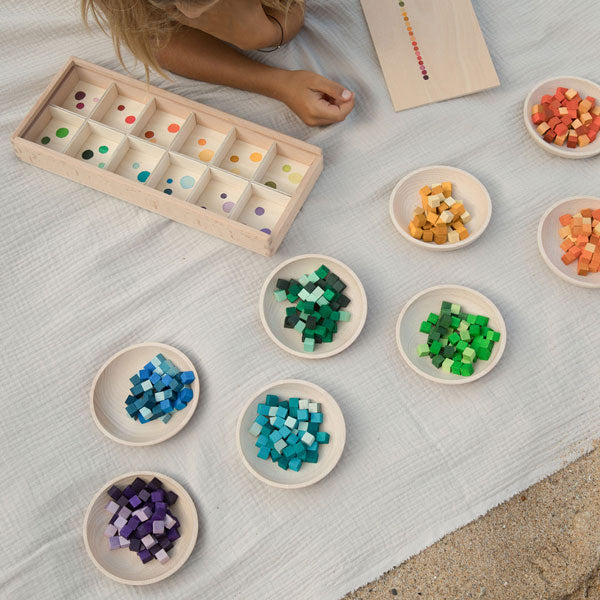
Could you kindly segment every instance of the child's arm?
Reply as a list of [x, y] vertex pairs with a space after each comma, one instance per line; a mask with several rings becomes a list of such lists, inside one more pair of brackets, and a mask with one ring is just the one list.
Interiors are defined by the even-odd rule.
[[238, 52], [226, 43], [198, 29], [184, 28], [172, 36], [169, 42], [157, 52], [160, 65], [166, 69], [184, 76], [203, 81], [237, 88], [257, 93], [277, 99], [285, 103], [308, 125], [325, 125], [344, 120], [354, 106], [354, 95], [341, 85], [309, 71], [289, 71], [268, 66], [254, 61]]

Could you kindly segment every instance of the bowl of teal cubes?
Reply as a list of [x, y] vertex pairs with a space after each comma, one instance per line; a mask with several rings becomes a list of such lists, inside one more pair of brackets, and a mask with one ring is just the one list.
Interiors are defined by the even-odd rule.
[[175, 435], [189, 422], [197, 406], [200, 387], [197, 372], [191, 360], [177, 348], [161, 343], [142, 343], [125, 348], [112, 356], [104, 363], [95, 376], [90, 393], [90, 403], [93, 420], [102, 433], [116, 442], [132, 446], [145, 446], [159, 443]]
[[312, 359], [326, 358], [342, 352], [356, 340], [363, 328], [367, 313], [367, 301], [364, 289], [356, 274], [341, 261], [324, 255], [308, 254], [294, 257], [280, 264], [270, 273], [262, 287], [259, 300], [259, 310], [262, 323], [269, 337], [282, 349], [296, 356]]
[[236, 433], [238, 450], [243, 463], [258, 480], [275, 487], [288, 489], [307, 487], [321, 480], [333, 470], [342, 455], [346, 437], [345, 421], [340, 407], [331, 395], [319, 386], [303, 380], [281, 380], [264, 387], [252, 396], [243, 408], [238, 419]]
[[429, 380], [448, 385], [458, 385], [476, 381], [491, 371], [498, 363], [504, 351], [506, 343], [506, 326], [500, 311], [490, 299], [473, 289], [457, 285], [440, 285], [425, 290], [412, 297], [403, 308], [397, 321], [396, 332], [397, 345], [404, 360], [412, 370]]

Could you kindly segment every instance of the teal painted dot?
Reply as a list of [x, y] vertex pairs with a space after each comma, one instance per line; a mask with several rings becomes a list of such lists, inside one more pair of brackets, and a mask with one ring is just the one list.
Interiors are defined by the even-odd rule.
[[102, 162], [98, 164], [99, 169], [100, 168], [104, 168], [105, 164], [106, 163]]
[[165, 181], [169, 184], [171, 184], [173, 181], [173, 179], [171, 178], [169, 178]]
[[88, 150], [83, 151], [82, 155], [81, 155], [83, 159], [88, 160], [92, 158], [94, 154], [92, 150], [86, 149]]
[[150, 176], [150, 172], [145, 170], [138, 173], [137, 177], [138, 181], [143, 182], [145, 182], [148, 178]]
[[136, 169], [139, 168], [140, 164], [138, 162], [134, 162], [132, 165], [132, 168]]
[[172, 193], [172, 189], [168, 188], [167, 188], [163, 190], [164, 193], [168, 195], [171, 195]]
[[46, 144], [47, 144], [51, 141], [50, 138], [51, 137], [45, 136], [41, 139], [41, 143], [45, 145]]
[[272, 181], [268, 181], [263, 185], [276, 189], [277, 187], [276, 183]]
[[56, 129], [56, 136], [60, 138], [64, 138], [69, 134], [69, 130], [67, 128], [63, 127]]
[[180, 180], [180, 184], [183, 189], [188, 189], [194, 186], [195, 180], [193, 177], [186, 175], [187, 176], [183, 176]]
[[107, 153], [109, 149], [107, 146], [103, 145], [99, 147], [98, 150], [101, 154], [103, 154]]

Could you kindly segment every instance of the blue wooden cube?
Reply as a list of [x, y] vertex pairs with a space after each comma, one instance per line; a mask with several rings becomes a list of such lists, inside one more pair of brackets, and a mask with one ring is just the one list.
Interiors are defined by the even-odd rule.
[[268, 422], [268, 420], [266, 416], [262, 415], [258, 415], [255, 420], [255, 422], [261, 426], [263, 426], [267, 424]]
[[273, 425], [276, 429], [279, 429], [283, 427], [285, 423], [285, 420], [281, 417], [276, 417], [274, 422]]
[[182, 383], [177, 379], [176, 378], [172, 378], [172, 380], [169, 386], [172, 390], [176, 392], [180, 391], [184, 387]]
[[183, 371], [185, 372], [181, 372], [179, 378], [182, 384], [188, 384], [192, 383], [195, 379], [194, 373], [191, 371]]
[[150, 361], [145, 365], [144, 366], [144, 370], [146, 370], [152, 373], [153, 372], [154, 372], [156, 365], [153, 364], [152, 361]]
[[162, 411], [166, 414], [173, 411], [174, 409], [173, 405], [171, 404], [170, 400], [164, 400], [160, 402], [160, 404]]
[[276, 415], [277, 417], [281, 417], [282, 419], [286, 419], [288, 414], [288, 409], [282, 406], [278, 406], [280, 407], [277, 410]]
[[277, 462], [279, 467], [285, 470], [289, 469], [288, 468], [288, 459], [284, 456], [282, 456]]
[[298, 472], [301, 468], [302, 462], [299, 458], [295, 457], [290, 460], [288, 464], [288, 468], [294, 471]]
[[292, 445], [296, 444], [299, 440], [299, 438], [295, 435], [292, 432], [286, 439], [286, 441], [287, 443]]
[[130, 395], [126, 398], [125, 403], [127, 405], [129, 405], [133, 403], [137, 400], [135, 396]]
[[295, 456], [294, 446], [289, 445], [284, 448], [282, 453], [285, 458], [290, 459]]
[[270, 456], [273, 461], [273, 462], [277, 462], [281, 456], [281, 455], [276, 449], [272, 449], [270, 453]]
[[289, 407], [292, 408], [298, 409], [299, 407], [299, 398], [289, 398]]
[[269, 406], [278, 406], [278, 396], [270, 394], [269, 393], [266, 397], [265, 403]]
[[172, 380], [172, 378], [170, 375], [166, 374], [162, 376], [162, 382], [166, 385], [164, 386], [169, 386]]
[[318, 442], [315, 440], [311, 445], [307, 447], [307, 453], [310, 452], [318, 452]]
[[193, 396], [193, 391], [189, 388], [184, 388], [179, 392], [179, 396], [178, 396], [180, 400], [187, 403], [188, 402], [192, 400]]
[[142, 382], [138, 374], [134, 374], [130, 379], [130, 383], [131, 382], [133, 386], [135, 386]]
[[259, 449], [258, 456], [258, 457], [264, 460], [268, 459], [270, 455], [270, 450], [267, 446], [263, 446]]
[[260, 403], [257, 407], [257, 413], [260, 415], [264, 415], [268, 416], [269, 412], [269, 408], [268, 405]]
[[323, 414], [319, 412], [315, 412], [317, 413], [311, 413], [311, 416], [310, 420], [312, 423], [316, 423], [320, 424], [323, 423]]
[[186, 403], [181, 401], [180, 399], [176, 399], [173, 404], [175, 410], [180, 410], [184, 409], [187, 405]]
[[172, 416], [172, 414], [166, 414], [162, 416], [161, 421], [166, 424], [167, 423], [171, 420]]
[[156, 373], [152, 373], [152, 374], [149, 379], [153, 385], [154, 386], [157, 382], [161, 380], [161, 376]]
[[257, 438], [257, 440], [255, 444], [258, 447], [266, 446], [268, 441], [268, 437], [266, 435], [262, 434]]
[[145, 390], [142, 387], [141, 383], [138, 383], [133, 386], [130, 390], [131, 394], [135, 396], [139, 396], [142, 395]]
[[134, 418], [136, 417], [139, 411], [139, 409], [134, 405], [136, 404], [129, 404], [126, 408], [126, 410], [129, 415], [130, 416]]
[[285, 439], [291, 434], [291, 430], [284, 425], [284, 426], [279, 429], [279, 432], [282, 438]]
[[165, 389], [166, 387], [162, 381], [163, 380], [160, 380], [154, 384], [154, 389], [158, 392], [159, 392]]
[[139, 413], [144, 419], [149, 420], [153, 415], [152, 411], [146, 407], [142, 407], [139, 412]]
[[298, 409], [297, 417], [299, 421], [308, 421], [309, 419], [309, 413], [307, 409], [300, 409], [299, 411]]
[[316, 451], [307, 450], [306, 455], [305, 462], [310, 463], [317, 463], [318, 461], [318, 452]]
[[274, 443], [282, 439], [282, 437], [279, 431], [275, 430], [277, 431], [273, 431], [269, 436], [269, 439]]
[[329, 444], [330, 434], [324, 431], [318, 431], [316, 434], [316, 441], [321, 444]]
[[143, 381], [148, 380], [152, 374], [152, 371], [148, 370], [144, 368], [145, 369], [140, 370], [138, 374], [139, 374], [140, 380]]

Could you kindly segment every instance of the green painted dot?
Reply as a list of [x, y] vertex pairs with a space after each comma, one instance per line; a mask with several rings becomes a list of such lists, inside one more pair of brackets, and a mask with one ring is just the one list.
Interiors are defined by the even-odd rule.
[[400, 1], [399, 4], [400, 7], [403, 7], [405, 5], [403, 1]]
[[282, 166], [282, 171], [287, 172], [291, 171], [291, 165], [287, 164], [286, 164]]
[[69, 130], [67, 128], [63, 127], [56, 129], [56, 136], [59, 138], [64, 138], [69, 134]]
[[41, 139], [41, 143], [44, 144], [44, 145], [49, 143], [50, 141], [50, 137], [46, 136], [45, 136]]
[[98, 164], [99, 169], [100, 168], [104, 168], [105, 164], [106, 163], [102, 162]]
[[88, 150], [83, 151], [81, 156], [82, 156], [83, 159], [88, 160], [92, 158], [94, 154], [92, 150], [86, 149]]
[[107, 153], [109, 149], [107, 146], [103, 145], [99, 147], [98, 150], [101, 154], [103, 154]]
[[265, 185], [272, 188], [276, 189], [277, 187], [276, 183], [272, 181], [268, 181], [263, 185]]

